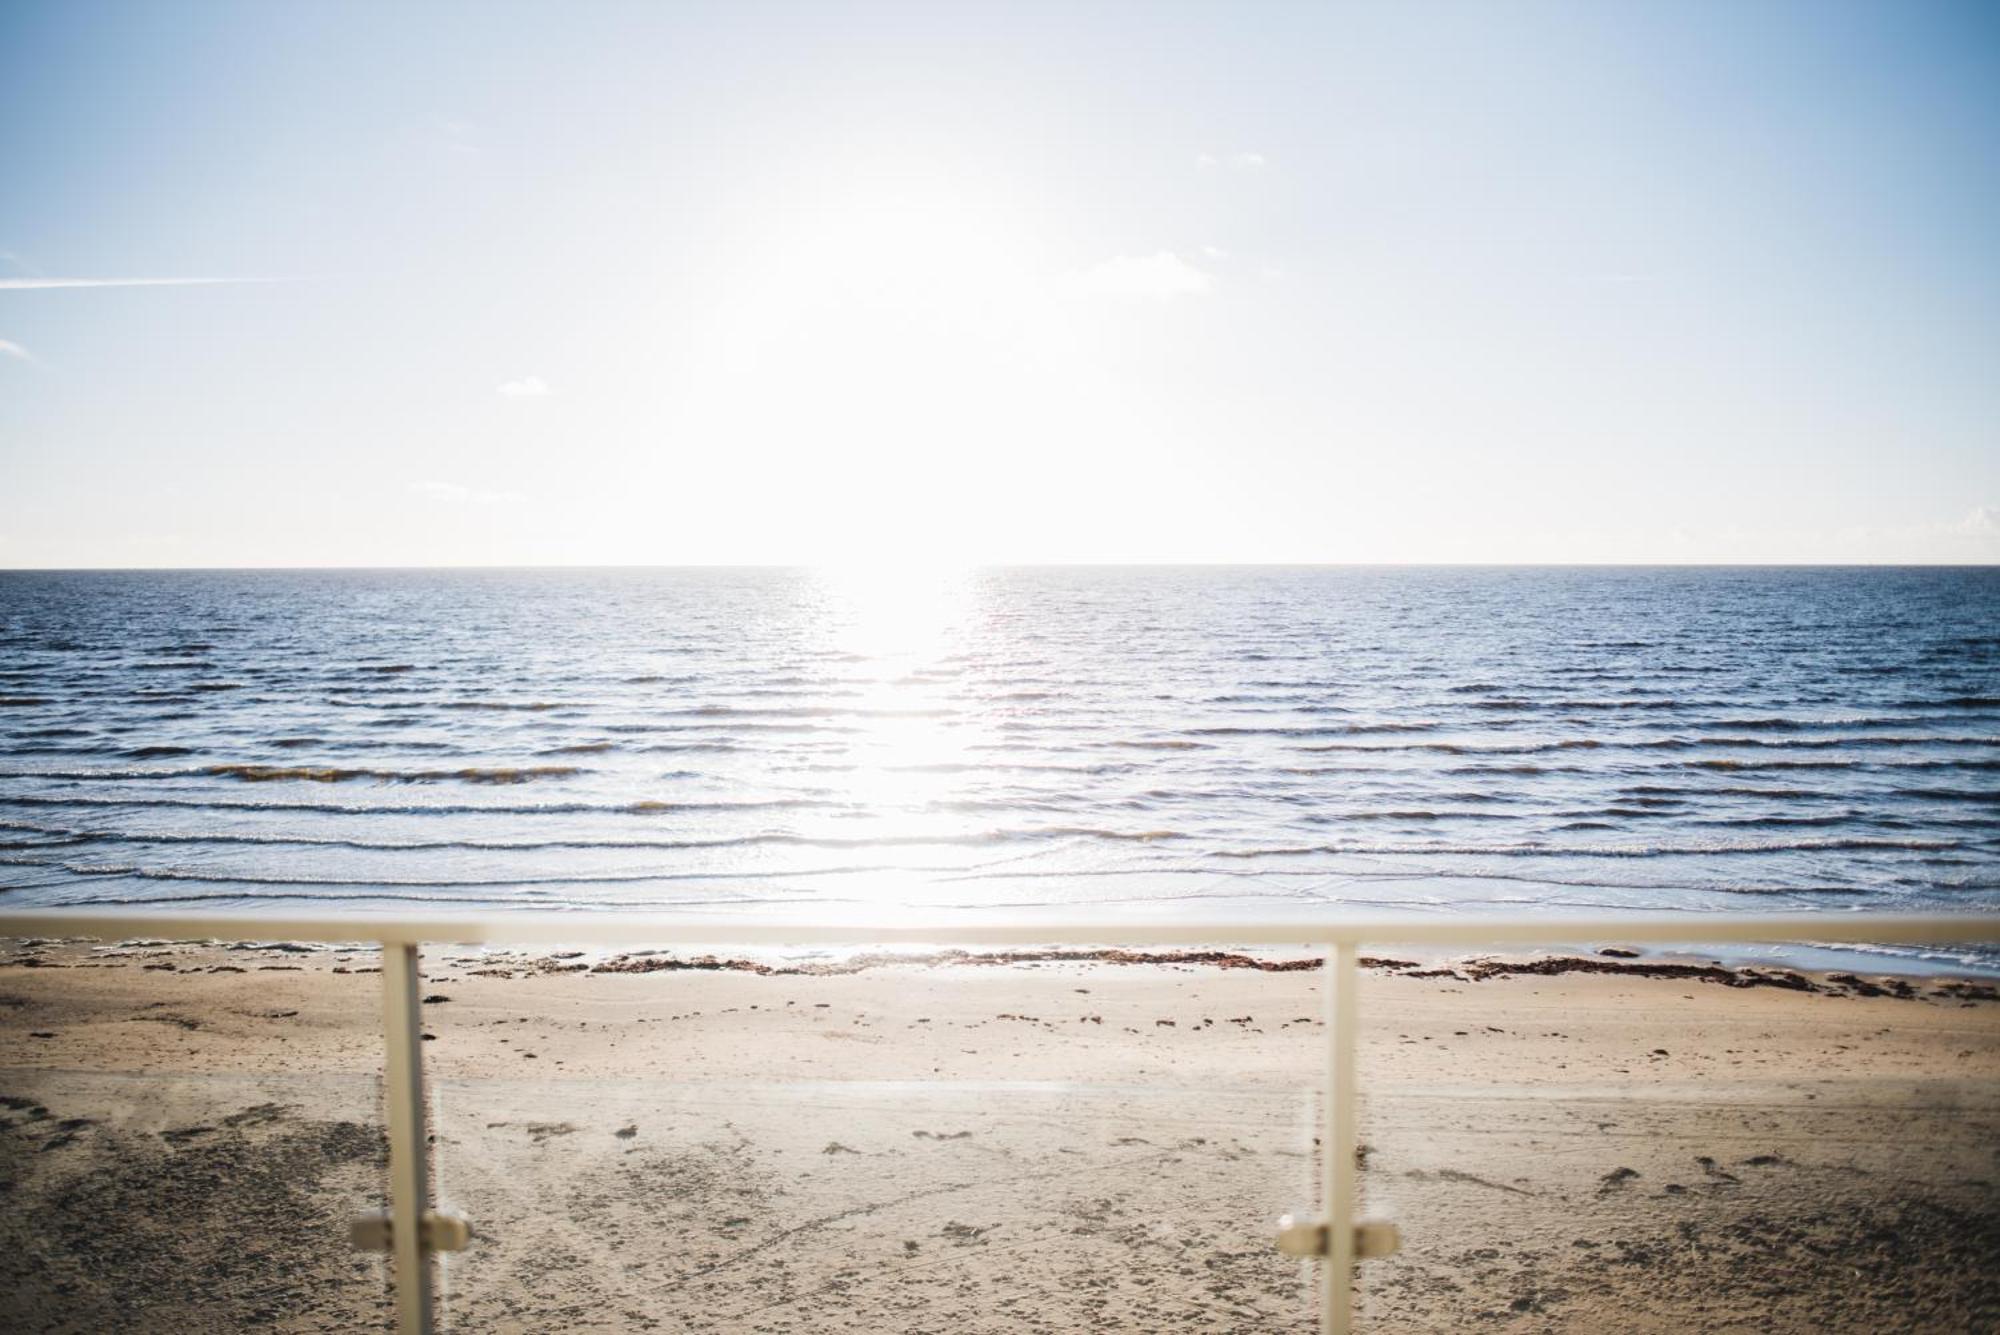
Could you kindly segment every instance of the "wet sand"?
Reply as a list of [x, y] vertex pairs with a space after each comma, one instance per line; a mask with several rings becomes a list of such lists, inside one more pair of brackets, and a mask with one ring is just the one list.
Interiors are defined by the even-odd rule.
[[[1312, 1206], [1324, 1033], [1316, 971], [1055, 958], [875, 964], [855, 971], [773, 974], [641, 954], [619, 962], [436, 949], [426, 955], [436, 1177], [442, 1203], [471, 1217], [478, 1239], [443, 1267], [448, 1329], [796, 1331], [1309, 1330], [1313, 1270], [1274, 1251], [1274, 1217]], [[1394, 1331], [1976, 1331], [2000, 1326], [2000, 1015], [1989, 986], [1680, 969], [1595, 956], [1552, 965], [1371, 968], [1361, 982], [1366, 1210], [1400, 1223], [1404, 1251], [1361, 1270], [1364, 1328]], [[0, 1328], [34, 1331], [381, 1328], [389, 1317], [380, 1262], [347, 1248], [347, 1217], [381, 1203], [379, 981], [372, 952], [71, 943], [0, 950]]]

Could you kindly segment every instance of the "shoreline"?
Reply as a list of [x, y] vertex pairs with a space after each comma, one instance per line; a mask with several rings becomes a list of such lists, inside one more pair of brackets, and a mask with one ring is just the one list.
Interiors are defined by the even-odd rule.
[[[834, 952], [818, 947], [809, 957], [766, 950], [722, 954], [699, 950], [595, 948], [566, 950], [436, 942], [426, 945], [426, 952], [473, 952], [489, 960], [489, 968], [534, 973], [738, 972], [773, 977], [842, 976], [895, 967], [998, 967], [1044, 963], [1135, 967], [1172, 965], [1272, 973], [1315, 972], [1323, 967], [1324, 957], [1253, 948], [1233, 949], [1026, 948], [977, 950], [953, 948], [919, 951], [857, 945], [834, 959], [820, 958]], [[1587, 953], [1570, 950], [1457, 953], [1437, 950], [1358, 955], [1360, 971], [1480, 983], [1502, 978], [1583, 974], [1687, 980], [1736, 988], [1770, 987], [1830, 995], [1925, 997], [1972, 1002], [2000, 1002], [2000, 976], [1982, 970], [1808, 969], [1721, 959], [1714, 953], [1605, 945]], [[90, 967], [93, 962], [182, 950], [348, 956], [377, 949], [374, 942], [128, 938], [110, 941], [94, 936], [0, 937], [0, 968]], [[56, 961], [49, 951], [88, 951], [90, 959]]]

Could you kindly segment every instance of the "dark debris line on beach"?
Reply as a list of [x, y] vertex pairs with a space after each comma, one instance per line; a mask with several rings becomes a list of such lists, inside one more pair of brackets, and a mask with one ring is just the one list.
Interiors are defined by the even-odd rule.
[[[996, 966], [1050, 963], [1191, 966], [1276, 972], [1307, 972], [1325, 967], [1320, 957], [1266, 959], [1224, 951], [1145, 951], [1102, 949], [859, 955], [840, 962], [781, 965], [737, 957], [683, 956], [651, 952], [619, 955], [591, 966], [563, 956], [527, 960], [513, 966], [530, 973], [586, 972], [620, 974], [685, 971], [743, 972], [764, 976], [844, 976], [892, 966]], [[1356, 961], [1364, 969], [1415, 978], [1448, 978], [1477, 983], [1507, 977], [1593, 974], [1695, 981], [1736, 988], [1768, 987], [1828, 995], [1890, 996], [1912, 1000], [1924, 994], [1910, 981], [1892, 976], [1870, 981], [1849, 973], [1829, 974], [1821, 981], [1791, 970], [1563, 956], [1521, 960], [1478, 959], [1424, 970], [1410, 960], [1363, 956]], [[1940, 982], [1930, 995], [1962, 1001], [2000, 1001], [2000, 987], [1967, 979]]]
[[[1262, 958], [1238, 952], [1207, 950], [1146, 951], [1110, 948], [858, 954], [843, 960], [789, 965], [715, 954], [684, 956], [662, 951], [628, 952], [590, 964], [576, 950], [540, 956], [497, 953], [467, 971], [472, 975], [498, 977], [586, 973], [735, 972], [762, 976], [836, 977], [887, 967], [984, 967], [1049, 964], [1199, 967], [1272, 973], [1308, 972], [1325, 967], [1321, 957]], [[1610, 946], [1595, 956], [1560, 955], [1521, 960], [1484, 957], [1421, 968], [1415, 960], [1361, 955], [1356, 962], [1363, 969], [1402, 977], [1480, 983], [1498, 979], [1586, 974], [1699, 982], [1734, 988], [1766, 987], [1822, 995], [1953, 1001], [1963, 1005], [2000, 1001], [2000, 984], [1962, 977], [1918, 980], [1886, 975], [1870, 979], [1842, 971], [1813, 977], [1794, 970], [1633, 959], [1627, 950]], [[47, 948], [65, 943], [40, 939], [0, 943], [10, 949], [0, 957], [0, 967], [47, 968], [73, 967], [47, 955]], [[230, 948], [286, 950], [283, 944], [241, 943]], [[142, 967], [172, 971], [172, 961], [153, 960]], [[232, 966], [210, 966], [210, 971], [241, 971]], [[376, 972], [340, 967], [335, 972]], [[265, 964], [263, 969], [298, 968]]]

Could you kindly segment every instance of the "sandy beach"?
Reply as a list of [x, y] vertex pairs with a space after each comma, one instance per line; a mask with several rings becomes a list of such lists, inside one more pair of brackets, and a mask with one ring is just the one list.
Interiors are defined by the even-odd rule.
[[[610, 960], [436, 949], [426, 955], [436, 1181], [441, 1202], [473, 1220], [477, 1240], [443, 1267], [449, 1330], [1308, 1330], [1313, 1272], [1272, 1246], [1276, 1216], [1311, 1209], [1324, 1038], [1317, 972], [1198, 962], [924, 961], [775, 975], [645, 954]], [[1513, 966], [1377, 964], [1363, 975], [1363, 1182], [1370, 1213], [1399, 1222], [1404, 1251], [1361, 1268], [1364, 1328], [1384, 1330], [1977, 1331], [2000, 1319], [2000, 1010], [1988, 985], [1675, 969], [1601, 957]], [[355, 1329], [387, 1323], [382, 1266], [346, 1244], [347, 1217], [381, 1203], [379, 982], [373, 952], [131, 943], [15, 943], [0, 957], [0, 1170], [9, 1206], [0, 1225], [0, 1325], [17, 1331]]]

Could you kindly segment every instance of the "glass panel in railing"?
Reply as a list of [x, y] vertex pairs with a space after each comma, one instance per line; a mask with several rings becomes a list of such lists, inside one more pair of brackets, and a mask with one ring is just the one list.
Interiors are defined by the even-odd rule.
[[1545, 1331], [1939, 1331], [1987, 1328], [2000, 1313], [2000, 1162], [2000, 1012], [1991, 981], [1880, 977], [1645, 953], [1614, 947], [1540, 956], [1515, 955], [1382, 965], [1363, 977], [1364, 1211], [1400, 1224], [1401, 1253], [1360, 1266], [1361, 1329], [1408, 1332], [1477, 1328]]
[[914, 1331], [981, 1328], [1311, 1330], [1315, 1323], [1309, 1270], [1274, 1247], [1276, 1217], [1315, 1201], [1314, 1141], [1323, 1068], [1318, 971], [1254, 967], [1283, 961], [1073, 951], [753, 954], [717, 946], [712, 957], [685, 949], [429, 951], [425, 989], [441, 1201], [473, 1221], [476, 1241], [445, 1264], [446, 1313], [452, 1330], [555, 1329], [590, 1323], [633, 1329]]
[[388, 1328], [390, 1311], [382, 1259], [353, 1249], [349, 1223], [357, 1213], [381, 1208], [386, 1178], [379, 1075], [382, 1051], [377, 951], [279, 943], [206, 944], [109, 940], [0, 942], [0, 1288], [0, 1329], [24, 1332]]

